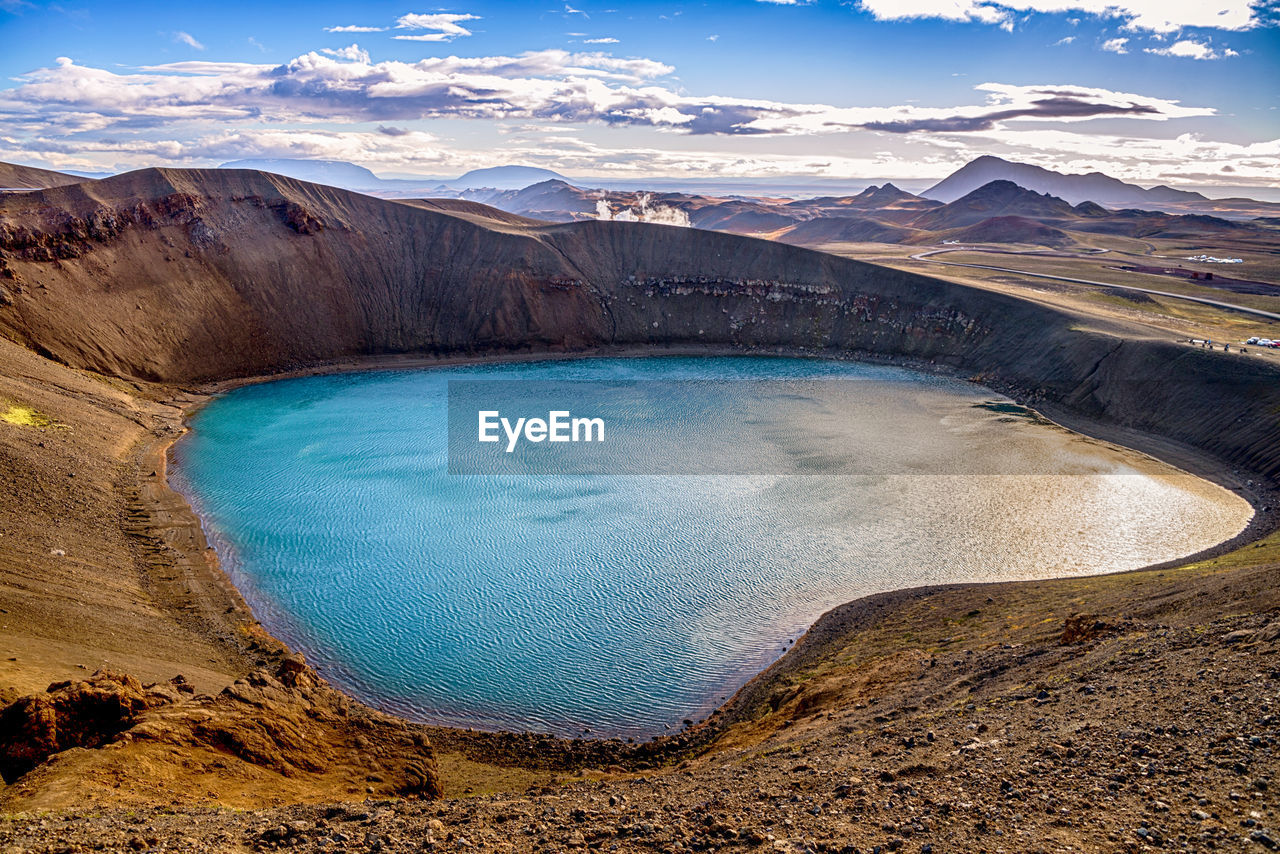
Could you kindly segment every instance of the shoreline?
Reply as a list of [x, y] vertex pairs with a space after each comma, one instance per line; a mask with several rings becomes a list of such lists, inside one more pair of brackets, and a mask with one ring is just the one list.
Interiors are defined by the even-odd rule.
[[[275, 373], [217, 381], [178, 391], [164, 402], [181, 410], [183, 429], [170, 435], [151, 435], [134, 459], [140, 464], [134, 473], [141, 501], [153, 523], [145, 535], [165, 543], [175, 554], [175, 565], [201, 589], [215, 593], [215, 608], [204, 607], [200, 616], [212, 630], [205, 636], [232, 646], [243, 659], [256, 654], [270, 661], [285, 656], [289, 648], [262, 626], [210, 546], [202, 521], [187, 499], [167, 482], [167, 466], [173, 446], [188, 432], [190, 418], [217, 395], [241, 387], [284, 379], [383, 370], [413, 370], [465, 365], [647, 356], [767, 356], [858, 362], [893, 366], [975, 383], [1032, 408], [1054, 424], [1073, 433], [1121, 447], [1210, 482], [1245, 499], [1255, 511], [1248, 524], [1238, 535], [1197, 552], [1156, 564], [1113, 572], [1025, 581], [962, 582], [901, 589], [872, 594], [835, 606], [817, 617], [777, 660], [745, 674], [747, 680], [724, 701], [709, 703], [695, 725], [673, 735], [656, 735], [644, 744], [660, 746], [673, 738], [692, 737], [695, 749], [705, 746], [718, 734], [738, 721], [733, 712], [767, 677], [787, 669], [802, 645], [828, 633], [828, 624], [837, 613], [911, 600], [932, 593], [998, 585], [1049, 584], [1078, 578], [1097, 579], [1178, 567], [1218, 557], [1260, 540], [1280, 529], [1280, 491], [1263, 476], [1235, 470], [1203, 451], [1152, 434], [1104, 424], [1053, 405], [1026, 403], [1027, 390], [990, 383], [930, 362], [855, 351], [828, 352], [802, 348], [673, 345], [668, 347], [614, 346], [581, 350], [454, 355], [391, 355], [344, 359]], [[517, 730], [489, 730], [413, 721], [429, 728], [434, 741], [501, 760], [514, 754], [526, 760], [526, 738], [569, 744], [622, 745], [621, 739], [605, 737], [571, 738]], [[147, 484], [147, 461], [158, 460], [159, 484]]]

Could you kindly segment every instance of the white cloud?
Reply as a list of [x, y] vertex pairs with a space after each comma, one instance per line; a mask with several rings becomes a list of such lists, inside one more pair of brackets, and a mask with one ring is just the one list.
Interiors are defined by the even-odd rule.
[[1015, 13], [1035, 12], [1046, 13], [1080, 12], [1105, 18], [1120, 19], [1127, 29], [1169, 33], [1191, 26], [1227, 30], [1244, 30], [1259, 25], [1254, 6], [1262, 6], [1254, 0], [1119, 0], [858, 0], [858, 6], [880, 20], [898, 20], [926, 18], [979, 22], [1004, 26], [1012, 26]]
[[1076, 36], [1067, 36], [1060, 39], [1054, 43], [1054, 46], [1057, 46], [1070, 44], [1076, 40]]
[[[87, 162], [85, 156], [110, 155], [116, 163], [124, 162], [137, 167], [156, 164], [157, 158], [172, 163], [217, 163], [233, 159], [256, 158], [287, 158], [343, 160], [385, 166], [446, 163], [451, 157], [432, 134], [417, 131], [401, 132], [395, 131], [339, 132], [292, 128], [288, 129], [246, 129], [211, 133], [184, 140], [170, 139], [147, 140], [133, 139], [88, 141], [73, 145], [57, 137], [37, 138], [26, 145], [29, 152], [39, 152], [42, 159], [70, 164]], [[0, 138], [0, 151], [13, 141]]]
[[926, 146], [907, 151], [871, 150], [859, 156], [732, 152], [724, 148], [675, 150], [637, 146], [608, 147], [577, 139], [537, 137], [472, 150], [445, 146], [429, 134], [396, 130], [340, 132], [285, 128], [223, 131], [187, 140], [169, 139], [71, 142], [57, 135], [19, 141], [0, 132], [0, 160], [33, 161], [64, 169], [138, 168], [165, 163], [176, 165], [208, 165], [241, 158], [299, 158], [345, 160], [379, 171], [403, 170], [431, 174], [456, 174], [468, 169], [522, 162], [577, 175], [635, 179], [664, 175], [698, 178], [813, 176], [853, 178], [887, 177], [937, 179], [981, 154], [994, 154], [1064, 172], [1100, 171], [1141, 184], [1221, 183], [1224, 167], [1231, 167], [1231, 182], [1273, 187], [1280, 164], [1280, 139], [1246, 145], [1211, 141], [1188, 133], [1171, 140], [1086, 135], [1062, 131], [1003, 131], [995, 134], [929, 138]]
[[1120, 37], [1107, 40], [1101, 46], [1101, 50], [1121, 54], [1129, 53], [1126, 46], [1130, 39], [1126, 38]]
[[645, 127], [679, 133], [739, 136], [801, 136], [871, 130], [894, 134], [979, 132], [1026, 120], [1078, 122], [1100, 117], [1122, 117], [1151, 121], [1212, 115], [1213, 108], [1181, 105], [1178, 101], [1098, 88], [1059, 84], [1032, 86], [985, 83], [974, 88], [985, 97], [980, 102], [947, 107], [894, 106], [852, 107], [685, 94], [654, 82], [675, 70], [671, 66], [644, 58], [618, 58], [602, 52], [537, 51], [514, 56], [424, 58], [416, 62], [373, 62], [365, 51], [353, 46], [302, 55], [280, 66], [194, 61], [144, 67], [127, 74], [60, 61], [58, 66], [25, 74], [12, 89], [0, 90], [0, 122], [25, 122], [69, 132], [103, 127], [144, 128], [178, 120], [259, 121], [266, 114], [276, 121], [380, 122], [448, 118], [529, 120]]
[[361, 33], [382, 32], [386, 30], [386, 27], [363, 26], [355, 25], [346, 25], [344, 26], [336, 26], [323, 28], [325, 32], [338, 33]]
[[181, 31], [173, 33], [173, 41], [187, 45], [197, 50], [203, 51], [207, 48], [188, 33]]
[[616, 44], [620, 42], [617, 38], [609, 37], [603, 37], [601, 38], [596, 38], [586, 39], [583, 43], [590, 44]]
[[[289, 157], [346, 160], [380, 170], [446, 174], [510, 162], [527, 162], [573, 174], [633, 178], [656, 175], [715, 178], [814, 175], [845, 177], [940, 177], [978, 154], [992, 154], [1071, 172], [1099, 170], [1141, 183], [1211, 183], [1230, 166], [1233, 183], [1274, 184], [1280, 171], [1280, 139], [1249, 144], [1220, 142], [1170, 128], [1167, 120], [1214, 116], [1213, 108], [1144, 94], [1070, 84], [1016, 85], [987, 81], [951, 105], [839, 106], [688, 93], [667, 77], [676, 69], [651, 59], [615, 57], [606, 52], [549, 50], [510, 56], [434, 57], [412, 62], [377, 61], [355, 44], [303, 54], [281, 65], [194, 60], [125, 70], [79, 66], [66, 57], [0, 87], [0, 158], [72, 169], [134, 168], [160, 164], [199, 166], [247, 157]], [[470, 118], [462, 145], [427, 134], [418, 122]], [[1091, 119], [1128, 117], [1129, 136], [1108, 121], [1102, 134]], [[609, 127], [628, 127], [627, 134], [611, 134]]]
[[1181, 39], [1164, 48], [1144, 48], [1144, 52], [1151, 54], [1200, 60], [1211, 60], [1229, 57], [1238, 56], [1237, 52], [1227, 49], [1220, 53], [1216, 51], [1208, 44], [1189, 39]]
[[455, 38], [473, 35], [472, 31], [460, 25], [460, 22], [479, 20], [479, 16], [468, 14], [442, 13], [423, 14], [412, 13], [401, 16], [396, 22], [395, 29], [428, 30], [433, 32], [411, 35], [395, 35], [393, 39], [416, 41], [449, 41]]
[[718, 41], [720, 37], [719, 34], [714, 34], [707, 36], [706, 40], [709, 41], [714, 42]]
[[[579, 174], [637, 177], [662, 174], [716, 177], [800, 175], [926, 177], [944, 174], [969, 158], [987, 152], [1059, 169], [1089, 165], [1134, 181], [1177, 171], [1179, 161], [1207, 174], [1231, 165], [1240, 181], [1263, 182], [1280, 172], [1280, 142], [1234, 145], [1183, 135], [1174, 140], [1082, 132], [1082, 124], [1096, 118], [1129, 118], [1134, 129], [1171, 119], [1213, 116], [1214, 108], [1136, 93], [1070, 84], [1016, 85], [987, 81], [953, 105], [839, 106], [686, 93], [664, 79], [674, 68], [646, 58], [619, 58], [603, 52], [535, 51], [514, 56], [434, 57], [412, 62], [376, 61], [355, 44], [305, 54], [281, 65], [191, 60], [123, 71], [81, 66], [62, 56], [55, 66], [24, 74], [0, 92], [0, 157], [83, 169], [162, 164], [199, 165], [244, 157], [311, 157], [441, 174], [507, 162], [529, 162]], [[493, 145], [454, 148], [413, 126], [418, 120], [471, 119], [514, 129], [509, 135], [492, 130]], [[608, 127], [630, 127], [631, 148], [599, 145]], [[837, 146], [816, 137], [841, 133]], [[718, 135], [715, 146], [698, 144], [707, 135]]]
[[987, 93], [986, 103], [951, 107], [920, 107], [913, 105], [866, 108], [839, 108], [820, 106], [786, 105], [790, 110], [779, 108], [756, 120], [750, 127], [758, 132], [791, 133], [823, 133], [857, 128], [895, 133], [948, 133], [985, 131], [1026, 120], [1072, 123], [1100, 117], [1123, 117], [1157, 121], [1215, 114], [1213, 108], [1184, 106], [1176, 101], [1094, 87], [1059, 84], [1024, 86], [987, 82], [974, 87], [977, 91]]
[[1170, 139], [1072, 133], [1060, 130], [1023, 130], [1005, 129], [989, 135], [974, 135], [957, 140], [965, 145], [957, 152], [962, 159], [969, 159], [980, 154], [998, 154], [1060, 171], [1079, 172], [1101, 171], [1122, 179], [1146, 184], [1195, 182], [1214, 183], [1221, 180], [1207, 177], [1222, 171], [1224, 166], [1231, 166], [1240, 178], [1261, 184], [1275, 185], [1275, 175], [1280, 173], [1280, 139], [1244, 144], [1208, 140], [1199, 134], [1186, 133]]
[[367, 51], [360, 48], [354, 43], [346, 47], [337, 49], [321, 49], [322, 53], [341, 59], [367, 64], [371, 61], [370, 56]]

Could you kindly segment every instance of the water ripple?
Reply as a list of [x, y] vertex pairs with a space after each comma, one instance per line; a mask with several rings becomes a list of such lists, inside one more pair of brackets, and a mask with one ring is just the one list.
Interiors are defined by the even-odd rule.
[[[309, 655], [333, 681], [389, 710], [432, 721], [491, 728], [514, 727], [570, 734], [649, 736], [706, 712], [775, 656], [823, 611], [863, 594], [921, 584], [1031, 578], [1121, 570], [1175, 557], [1234, 535], [1249, 519], [1249, 507], [1229, 493], [1141, 458], [1025, 419], [1002, 419], [977, 404], [993, 396], [978, 387], [894, 369], [836, 362], [746, 358], [658, 358], [539, 363], [305, 378], [242, 388], [205, 407], [176, 453], [175, 483], [194, 500], [226, 565], [265, 626]], [[726, 379], [858, 379], [855, 397], [831, 401], [801, 382], [785, 394], [744, 400], [762, 431], [758, 452], [792, 460], [799, 471], [821, 471], [843, 453], [838, 431], [800, 445], [785, 424], [799, 406], [858, 431], [887, 474], [859, 476], [672, 476], [458, 477], [446, 473], [444, 397], [447, 379]], [[998, 475], [911, 475], [914, 466], [940, 455], [1017, 458], [1025, 473]], [[711, 430], [714, 412], [691, 404], [661, 408], [636, 400], [633, 415], [655, 444], [671, 424]]]

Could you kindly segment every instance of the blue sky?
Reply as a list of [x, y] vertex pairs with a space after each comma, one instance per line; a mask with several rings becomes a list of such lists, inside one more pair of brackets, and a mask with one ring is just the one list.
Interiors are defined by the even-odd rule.
[[61, 168], [115, 170], [150, 165], [204, 166], [242, 157], [307, 157], [351, 160], [382, 174], [454, 175], [471, 168], [519, 161], [582, 176], [938, 178], [975, 156], [992, 154], [1068, 171], [1098, 169], [1141, 183], [1280, 185], [1280, 15], [1274, 0], [916, 0], [811, 0], [807, 2], [474, 2], [442, 7], [409, 3], [47, 3], [0, 0], [0, 159]]

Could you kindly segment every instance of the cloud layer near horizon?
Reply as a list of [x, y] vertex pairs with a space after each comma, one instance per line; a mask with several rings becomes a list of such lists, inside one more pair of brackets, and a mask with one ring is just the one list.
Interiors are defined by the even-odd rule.
[[[196, 165], [240, 157], [318, 157], [405, 168], [450, 171], [519, 157], [559, 168], [597, 174], [655, 174], [660, 170], [719, 175], [840, 173], [902, 176], [973, 153], [997, 153], [1062, 169], [1085, 159], [1085, 165], [1122, 164], [1111, 171], [1133, 180], [1139, 162], [1158, 173], [1174, 149], [1213, 174], [1232, 164], [1234, 180], [1260, 177], [1280, 164], [1275, 142], [1243, 147], [1182, 135], [1176, 142], [1074, 131], [1078, 123], [1104, 118], [1129, 120], [1135, 125], [1216, 114], [1214, 108], [1097, 87], [984, 83], [974, 87], [976, 102], [945, 107], [897, 106], [840, 106], [685, 93], [671, 79], [673, 66], [645, 58], [620, 58], [604, 52], [532, 51], [512, 56], [436, 57], [413, 62], [377, 61], [354, 43], [346, 48], [306, 53], [280, 65], [195, 60], [142, 67], [125, 72], [80, 65], [67, 58], [17, 78], [14, 86], [0, 92], [0, 156], [79, 165], [113, 156], [112, 164], [162, 162]], [[633, 141], [613, 148], [577, 138], [577, 132], [591, 128], [628, 127], [671, 137], [717, 137], [748, 141], [842, 135], [839, 157], [751, 152], [718, 143], [701, 149], [685, 144], [668, 151]], [[421, 128], [398, 126], [443, 119], [477, 120], [492, 123], [540, 123], [541, 144], [525, 144], [520, 132], [511, 133], [502, 152], [460, 149]], [[874, 139], [917, 139], [912, 152], [877, 151]]]
[[22, 75], [14, 88], [0, 91], [0, 117], [23, 127], [60, 127], [69, 131], [150, 126], [181, 120], [366, 122], [451, 118], [532, 120], [650, 127], [687, 134], [792, 136], [842, 132], [859, 128], [892, 132], [988, 130], [1002, 123], [1024, 119], [1082, 120], [1100, 116], [1124, 116], [1153, 120], [1213, 115], [1213, 108], [1184, 106], [1179, 101], [1071, 85], [1025, 86], [987, 83], [974, 87], [985, 95], [985, 103], [944, 108], [912, 106], [849, 107], [718, 96], [687, 95], [655, 81], [673, 72], [673, 67], [653, 60], [616, 58], [604, 52], [532, 51], [513, 56], [427, 58], [416, 62], [374, 61], [354, 43], [347, 48], [307, 53], [281, 65], [193, 61], [147, 66], [127, 74], [80, 65], [64, 57], [54, 66]]

